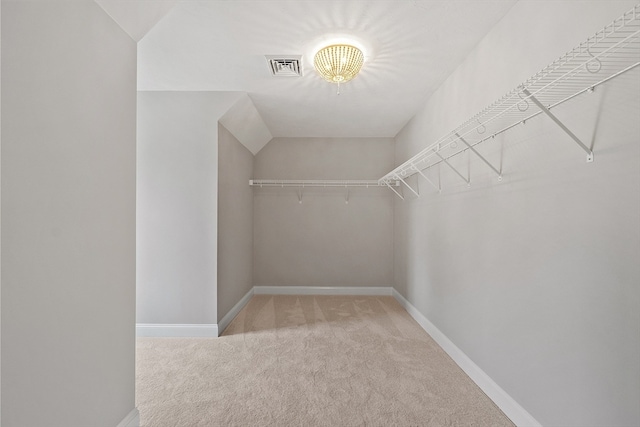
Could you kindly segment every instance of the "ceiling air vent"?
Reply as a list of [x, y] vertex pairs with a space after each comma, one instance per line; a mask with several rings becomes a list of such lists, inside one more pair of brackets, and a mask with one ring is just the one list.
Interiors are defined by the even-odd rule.
[[273, 76], [302, 76], [301, 56], [271, 56], [267, 55], [266, 57], [270, 69]]

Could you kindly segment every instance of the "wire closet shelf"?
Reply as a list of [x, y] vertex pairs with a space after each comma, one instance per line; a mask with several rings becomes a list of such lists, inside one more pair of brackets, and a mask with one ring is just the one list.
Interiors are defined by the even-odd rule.
[[[502, 179], [502, 173], [476, 151], [474, 147], [538, 115], [545, 114], [553, 120], [580, 146], [587, 156], [587, 162], [593, 161], [593, 152], [584, 144], [550, 112], [553, 108], [583, 93], [593, 91], [595, 87], [627, 71], [640, 65], [640, 3], [632, 9], [562, 56], [539, 72], [444, 136], [433, 143], [380, 179], [379, 184], [402, 182], [411, 190], [417, 194], [404, 180], [417, 173], [428, 179], [424, 171], [439, 164], [444, 164], [453, 168], [449, 159], [469, 150], [476, 155]], [[470, 185], [470, 178], [453, 169], [455, 172]]]
[[[386, 183], [382, 183], [377, 180], [250, 180], [249, 182], [250, 186], [259, 187], [295, 187], [299, 188], [312, 187], [363, 187], [375, 187], [386, 186]], [[398, 185], [395, 181], [390, 185]]]

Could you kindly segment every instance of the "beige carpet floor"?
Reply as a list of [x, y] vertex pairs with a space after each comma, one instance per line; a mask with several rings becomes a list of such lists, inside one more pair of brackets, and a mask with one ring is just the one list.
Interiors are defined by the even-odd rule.
[[392, 297], [276, 296], [259, 295], [253, 297], [219, 339], [139, 338], [137, 345], [136, 401], [143, 427], [256, 426], [513, 426], [510, 421], [423, 330]]

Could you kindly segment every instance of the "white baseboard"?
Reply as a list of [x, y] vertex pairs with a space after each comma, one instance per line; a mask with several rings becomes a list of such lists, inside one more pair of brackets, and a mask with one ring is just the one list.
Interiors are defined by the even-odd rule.
[[235, 306], [219, 321], [218, 326], [219, 334], [222, 334], [231, 322], [244, 307], [249, 301], [254, 294], [254, 290], [253, 288], [248, 291]]
[[136, 324], [136, 336], [141, 337], [217, 337], [224, 331], [239, 312], [249, 301], [253, 295], [350, 295], [373, 296], [392, 296], [393, 287], [321, 287], [315, 286], [311, 287], [301, 286], [254, 286], [217, 324]]
[[350, 295], [373, 296], [391, 296], [393, 288], [389, 286], [387, 287], [332, 287], [310, 286], [254, 286], [253, 291], [255, 295]]
[[541, 424], [537, 421], [521, 406], [498, 385], [460, 349], [421, 313], [399, 293], [393, 288], [393, 296], [417, 322], [436, 342], [483, 391], [518, 427], [541, 427]]
[[136, 336], [139, 337], [218, 337], [218, 324], [136, 324]]
[[135, 408], [115, 427], [139, 427], [140, 425], [139, 412], [137, 408]]
[[[136, 324], [136, 333], [138, 337], [217, 337], [231, 322], [250, 300], [253, 295], [350, 295], [373, 296], [393, 296], [414, 319], [483, 391], [518, 427], [541, 427], [541, 424], [537, 421], [496, 383], [460, 349], [421, 313], [398, 292], [392, 287], [355, 287], [281, 286], [254, 286], [221, 320], [219, 324]], [[136, 408], [116, 427], [139, 427], [139, 415]]]

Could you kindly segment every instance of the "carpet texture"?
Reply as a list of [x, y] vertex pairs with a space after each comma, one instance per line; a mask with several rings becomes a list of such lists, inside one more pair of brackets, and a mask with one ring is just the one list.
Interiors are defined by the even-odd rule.
[[219, 339], [137, 338], [136, 399], [143, 427], [254, 426], [513, 426], [509, 420], [392, 297], [330, 296], [281, 296], [259, 295], [253, 297]]

